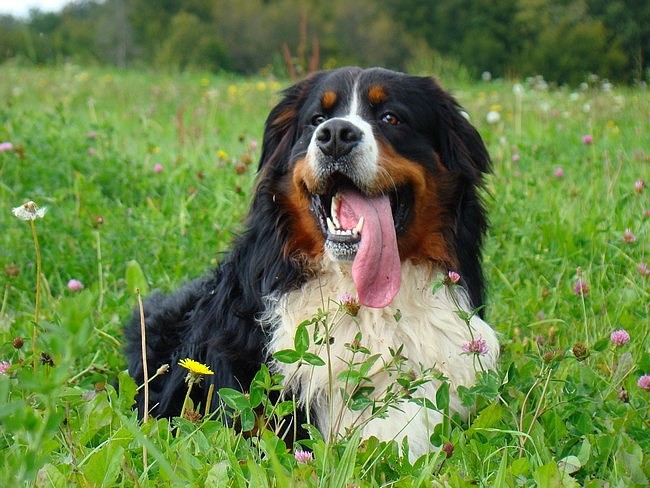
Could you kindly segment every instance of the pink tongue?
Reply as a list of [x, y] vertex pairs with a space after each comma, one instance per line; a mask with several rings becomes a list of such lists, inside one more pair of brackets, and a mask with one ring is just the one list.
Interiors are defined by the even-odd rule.
[[356, 287], [359, 300], [362, 305], [375, 308], [382, 308], [389, 305], [399, 290], [401, 282], [401, 269], [394, 224], [388, 196], [384, 196], [368, 198], [353, 190], [345, 190], [340, 193], [341, 201], [338, 219], [343, 229], [352, 229], [357, 225], [359, 218], [363, 215], [364, 221], [359, 248], [353, 262], [352, 269], [352, 276]]

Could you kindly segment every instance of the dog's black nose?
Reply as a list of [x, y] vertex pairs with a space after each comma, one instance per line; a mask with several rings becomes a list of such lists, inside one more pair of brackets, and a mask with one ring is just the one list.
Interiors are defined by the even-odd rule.
[[360, 129], [349, 121], [338, 119], [332, 119], [318, 127], [315, 138], [317, 145], [323, 153], [336, 159], [346, 155], [362, 140], [362, 133]]

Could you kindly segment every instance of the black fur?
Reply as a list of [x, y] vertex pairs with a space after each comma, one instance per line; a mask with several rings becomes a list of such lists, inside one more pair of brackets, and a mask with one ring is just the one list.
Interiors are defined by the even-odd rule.
[[[215, 373], [191, 391], [195, 402], [204, 404], [209, 385], [247, 390], [254, 375], [264, 361], [268, 337], [258, 321], [264, 309], [264, 297], [299, 288], [313, 273], [307, 259], [298, 252], [286, 252], [292, 233], [300, 232], [282, 206], [277, 204], [275, 197], [285, 193], [293, 159], [306, 151], [302, 108], [315, 102], [310, 94], [317, 86], [348, 82], [356, 75], [392, 83], [410, 108], [411, 126], [415, 134], [415, 142], [407, 138], [390, 141], [400, 152], [425, 165], [433, 165], [433, 155], [425, 149], [432, 147], [453, 178], [452, 190], [447, 198], [455, 222], [444, 232], [457, 256], [461, 274], [474, 306], [483, 305], [484, 289], [480, 263], [480, 250], [486, 226], [485, 212], [478, 193], [483, 174], [489, 170], [489, 157], [481, 139], [476, 131], [462, 115], [456, 102], [432, 78], [412, 77], [381, 70], [342, 69], [312, 75], [284, 92], [282, 101], [271, 111], [266, 123], [257, 186], [244, 231], [233, 243], [232, 250], [208, 276], [189, 283], [170, 296], [155, 294], [146, 301], [144, 307], [148, 368], [150, 377], [161, 364], [170, 364], [170, 372], [150, 382], [150, 410], [154, 416], [174, 416], [179, 414], [186, 390], [185, 370], [177, 365], [179, 360], [188, 357], [208, 365]], [[140, 319], [137, 311], [125, 330], [129, 371], [139, 385], [144, 381], [141, 354]], [[137, 398], [140, 416], [144, 411], [142, 389]]]

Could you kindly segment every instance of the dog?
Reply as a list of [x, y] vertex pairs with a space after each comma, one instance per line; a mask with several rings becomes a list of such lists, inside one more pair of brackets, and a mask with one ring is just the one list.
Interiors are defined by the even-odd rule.
[[[444, 414], [415, 402], [404, 401], [374, 416], [371, 408], [348, 409], [352, 392], [345, 377], [350, 364], [377, 354], [367, 372], [369, 402], [379, 402], [398, 374], [390, 365], [411, 373], [431, 369], [445, 376], [450, 386], [450, 411], [466, 414], [456, 388], [474, 384], [477, 368], [495, 369], [499, 346], [495, 331], [482, 319], [485, 289], [480, 256], [488, 221], [481, 191], [492, 165], [484, 143], [455, 99], [434, 78], [413, 76], [378, 68], [365, 69], [350, 67], [314, 73], [284, 91], [266, 121], [254, 197], [243, 230], [215, 270], [168, 295], [157, 293], [144, 302], [148, 372], [168, 363], [171, 371], [150, 381], [150, 404], [145, 406], [142, 393], [136, 398], [141, 416], [147, 408], [153, 416], [179, 416], [187, 388], [184, 379], [187, 372], [176, 363], [187, 357], [209, 366], [215, 372], [192, 390], [193, 401], [205, 405], [209, 385], [246, 391], [262, 364], [284, 377], [286, 394], [294, 397], [304, 415], [330, 440], [358, 425], [362, 436], [401, 441], [407, 437], [411, 458], [431, 450], [430, 436]], [[309, 351], [323, 359], [324, 366], [280, 362], [272, 357], [276, 352], [294, 348], [295, 332], [319, 311], [325, 319], [326, 340], [316, 341], [317, 331], [310, 329]], [[125, 329], [129, 372], [140, 385], [143, 380], [139, 313]], [[433, 399], [443, 379], [439, 375], [415, 388], [418, 397]], [[460, 280], [454, 286], [431, 286], [448, 275]], [[473, 341], [482, 341], [482, 349], [471, 355], [462, 349]], [[345, 304], [354, 306], [351, 312], [340, 311]]]

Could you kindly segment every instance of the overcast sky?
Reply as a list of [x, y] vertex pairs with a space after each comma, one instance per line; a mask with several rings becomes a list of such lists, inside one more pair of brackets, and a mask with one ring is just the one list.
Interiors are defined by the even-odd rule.
[[11, 14], [15, 16], [27, 16], [30, 8], [38, 8], [43, 11], [59, 11], [65, 4], [70, 3], [71, 0], [0, 0], [0, 14]]

